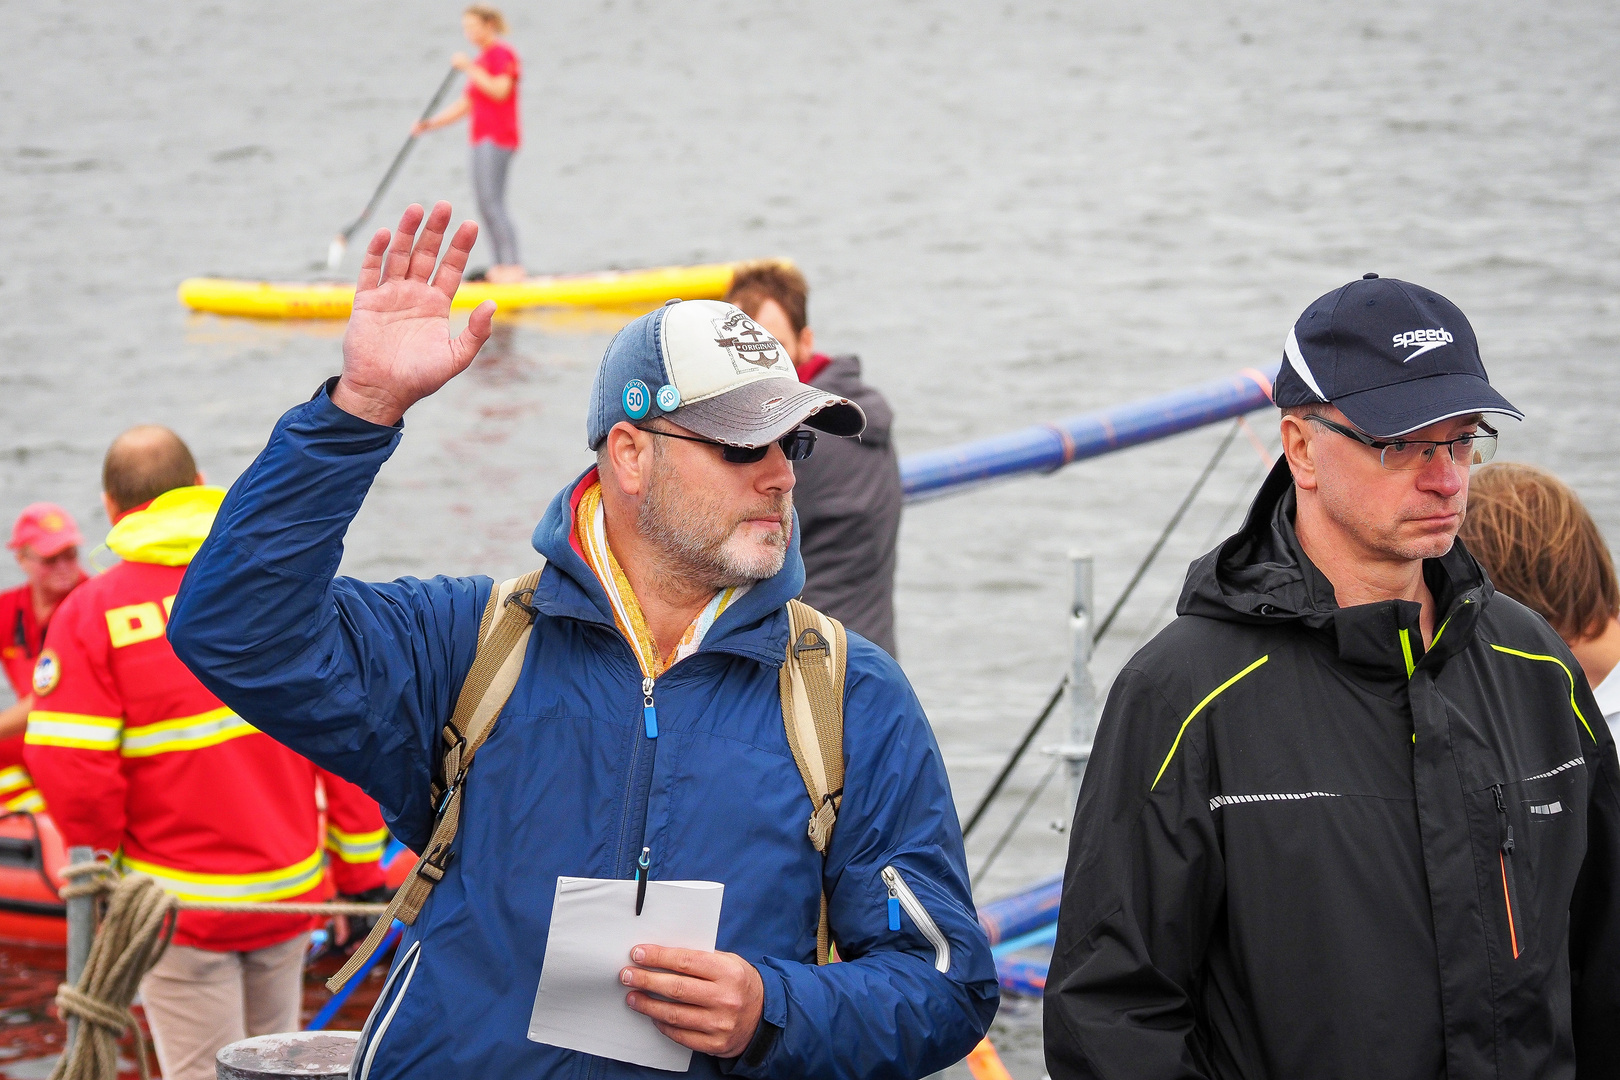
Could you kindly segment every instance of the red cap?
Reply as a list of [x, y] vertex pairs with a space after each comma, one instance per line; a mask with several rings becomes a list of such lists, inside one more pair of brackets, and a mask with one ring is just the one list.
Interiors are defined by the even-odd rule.
[[34, 503], [25, 508], [16, 521], [8, 547], [16, 551], [26, 545], [37, 555], [48, 558], [68, 548], [82, 543], [82, 538], [72, 517], [65, 509], [51, 503]]

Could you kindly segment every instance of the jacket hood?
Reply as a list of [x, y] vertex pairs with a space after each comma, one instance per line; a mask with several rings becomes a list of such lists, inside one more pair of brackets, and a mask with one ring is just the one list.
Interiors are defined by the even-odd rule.
[[[1335, 636], [1342, 659], [1380, 665], [1397, 656], [1399, 642], [1408, 641], [1413, 663], [1422, 655], [1421, 635], [1417, 633], [1421, 608], [1418, 603], [1399, 599], [1341, 609], [1331, 583], [1302, 551], [1295, 530], [1296, 494], [1286, 459], [1279, 460], [1261, 487], [1239, 531], [1191, 565], [1176, 609], [1179, 614], [1254, 625], [1280, 624], [1291, 621]], [[1495, 592], [1484, 571], [1459, 538], [1445, 556], [1424, 561], [1424, 575], [1437, 604], [1437, 628], [1447, 629], [1437, 663], [1466, 645], [1479, 611]]]
[[812, 384], [819, 389], [848, 399], [859, 405], [866, 417], [866, 427], [857, 438], [862, 444], [882, 446], [889, 444], [894, 417], [892, 408], [880, 392], [862, 381], [860, 358], [854, 354], [829, 357], [827, 364], [813, 377]]
[[[548, 562], [533, 602], [548, 614], [602, 624], [618, 634], [609, 599], [581, 552], [575, 547], [573, 530], [575, 497], [597, 476], [594, 465], [556, 494], [533, 533], [532, 544]], [[790, 546], [782, 569], [772, 578], [757, 582], [725, 611], [704, 636], [699, 654], [717, 649], [752, 657], [768, 664], [780, 664], [786, 649], [788, 629], [783, 606], [803, 591], [805, 578], [800, 549], [799, 520], [795, 510]]]
[[200, 485], [177, 488], [158, 496], [145, 506], [121, 517], [106, 537], [106, 546], [125, 561], [170, 566], [187, 566], [208, 535], [226, 492], [224, 488]]

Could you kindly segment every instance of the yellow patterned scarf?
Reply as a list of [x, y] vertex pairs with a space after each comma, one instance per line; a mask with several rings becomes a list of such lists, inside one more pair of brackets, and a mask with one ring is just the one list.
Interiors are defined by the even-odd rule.
[[635, 652], [644, 676], [656, 679], [675, 664], [696, 652], [708, 630], [724, 611], [750, 588], [748, 584], [718, 591], [688, 627], [674, 650], [667, 656], [661, 655], [628, 579], [607, 542], [599, 481], [594, 479], [577, 503], [574, 526], [577, 545], [606, 592], [618, 627]]

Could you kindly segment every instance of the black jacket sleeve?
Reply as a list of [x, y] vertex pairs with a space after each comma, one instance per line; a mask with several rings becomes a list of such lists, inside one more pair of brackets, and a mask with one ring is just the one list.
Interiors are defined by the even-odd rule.
[[1197, 721], [1182, 731], [1187, 711], [1174, 709], [1159, 692], [1149, 674], [1127, 667], [1113, 685], [1099, 727], [1077, 807], [1044, 1009], [1046, 1063], [1053, 1080], [1100, 1078], [1166, 1080], [1210, 1075], [1191, 996], [1224, 891], [1224, 865], [1208, 800], [1208, 775]]
[[1569, 943], [1572, 986], [1572, 1013], [1578, 1074], [1582, 1077], [1620, 1077], [1620, 768], [1614, 740], [1583, 677], [1578, 677], [1574, 697], [1597, 743], [1587, 755], [1591, 784], [1587, 813], [1587, 851], [1572, 899]]

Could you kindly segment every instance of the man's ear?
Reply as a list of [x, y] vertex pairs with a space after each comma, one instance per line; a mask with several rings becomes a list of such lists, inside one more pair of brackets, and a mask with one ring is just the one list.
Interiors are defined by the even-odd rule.
[[115, 522], [120, 512], [119, 508], [110, 495], [105, 492], [101, 494], [102, 503], [110, 524]]
[[603, 485], [614, 484], [625, 496], [638, 497], [647, 489], [653, 453], [653, 437], [622, 420], [609, 431], [605, 445], [612, 475], [599, 477]]
[[798, 348], [799, 364], [808, 363], [815, 354], [814, 343], [814, 331], [807, 325], [799, 334]]
[[1313, 492], [1317, 486], [1316, 467], [1313, 456], [1312, 438], [1314, 434], [1306, 417], [1302, 415], [1284, 415], [1281, 420], [1282, 448], [1289, 465], [1296, 487]]

